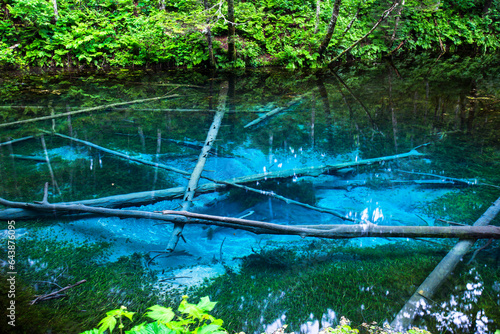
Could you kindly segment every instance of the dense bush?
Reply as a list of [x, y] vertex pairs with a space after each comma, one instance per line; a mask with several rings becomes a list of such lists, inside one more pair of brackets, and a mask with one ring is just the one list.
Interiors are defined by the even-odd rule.
[[[207, 10], [202, 0], [164, 1], [166, 10], [158, 9], [160, 1], [142, 0], [111, 0], [95, 1], [57, 0], [58, 12], [56, 17], [52, 1], [42, 0], [2, 0], [0, 4], [0, 66], [17, 68], [30, 67], [58, 68], [67, 67], [86, 67], [105, 68], [111, 66], [125, 67], [162, 66], [209, 66], [207, 31], [212, 30], [215, 58], [219, 67], [236, 67], [273, 65], [292, 67], [314, 67], [326, 65], [337, 55], [368, 32], [392, 2], [385, 0], [343, 0], [333, 37], [323, 57], [319, 57], [318, 49], [326, 33], [334, 2], [321, 1], [319, 14], [316, 20], [317, 1], [281, 0], [235, 1], [237, 45], [237, 60], [229, 64], [227, 54], [227, 42], [228, 26], [226, 1], [207, 1]], [[390, 54], [406, 55], [423, 50], [438, 54], [443, 52], [473, 55], [495, 52], [500, 46], [497, 36], [500, 32], [500, 6], [498, 2], [449, 0], [445, 1], [424, 1], [408, 0], [402, 8], [396, 8], [378, 28], [349, 53], [345, 57], [375, 59]], [[352, 20], [352, 28], [346, 29]]]

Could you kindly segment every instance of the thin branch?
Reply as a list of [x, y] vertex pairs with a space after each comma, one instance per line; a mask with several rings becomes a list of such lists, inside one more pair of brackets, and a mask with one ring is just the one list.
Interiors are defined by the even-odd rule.
[[160, 97], [151, 98], [131, 101], [116, 103], [94, 107], [73, 111], [47, 116], [40, 117], [24, 120], [17, 121], [13, 122], [0, 124], [0, 128], [2, 127], [6, 127], [14, 125], [24, 124], [34, 122], [62, 117], [82, 113], [93, 111], [106, 109], [129, 104], [149, 102], [152, 101], [164, 99], [178, 97], [178, 94], [174, 94], [172, 95], [168, 95]]
[[70, 289], [79, 285], [87, 282], [86, 280], [82, 280], [72, 285], [67, 286], [55, 292], [48, 294], [40, 296], [39, 296], [30, 303], [32, 305], [38, 302], [52, 299], [56, 298], [60, 298], [64, 296], [65, 295], [58, 295], [62, 292]]
[[379, 24], [385, 20], [388, 16], [399, 4], [399, 0], [396, 0], [391, 6], [390, 8], [385, 11], [384, 12], [380, 18], [370, 30], [370, 31], [350, 46], [331, 61], [330, 60], [330, 64], [332, 64], [340, 58], [351, 50], [368, 36], [377, 28]]

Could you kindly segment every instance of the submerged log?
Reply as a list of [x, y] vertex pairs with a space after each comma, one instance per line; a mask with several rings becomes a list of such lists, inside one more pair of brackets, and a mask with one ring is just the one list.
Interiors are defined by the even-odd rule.
[[[227, 96], [228, 94], [228, 82], [223, 82], [221, 85], [217, 110], [212, 123], [207, 134], [207, 138], [199, 156], [197, 163], [190, 177], [184, 196], [182, 206], [182, 211], [186, 211], [191, 207], [193, 198], [194, 198], [196, 189], [198, 188], [198, 184], [210, 151], [215, 141], [223, 118], [225, 113]], [[180, 223], [176, 223], [173, 230], [169, 241], [166, 248], [167, 252], [173, 252], [182, 234], [184, 224]]]
[[118, 106], [132, 104], [137, 103], [141, 103], [164, 99], [171, 98], [180, 96], [177, 94], [171, 95], [145, 99], [131, 101], [116, 103], [88, 108], [79, 110], [71, 111], [59, 114], [56, 114], [23, 120], [6, 123], [0, 124], [0, 128], [5, 127], [40, 121], [44, 120], [48, 120], [71, 115], [93, 111], [101, 110], [111, 108]]
[[[380, 163], [388, 161], [412, 157], [420, 157], [426, 155], [413, 150], [411, 152], [395, 155], [330, 165], [315, 166], [269, 172], [256, 174], [234, 178], [223, 181], [225, 183], [207, 183], [199, 186], [196, 190], [196, 194], [206, 193], [221, 190], [225, 188], [230, 184], [244, 184], [266, 180], [304, 176], [318, 176], [324, 173], [332, 172], [347, 168]], [[181, 186], [172, 188], [160, 190], [139, 192], [105, 197], [101, 198], [61, 203], [59, 204], [82, 204], [90, 206], [98, 206], [110, 208], [134, 206], [153, 203], [160, 201], [181, 198], [185, 192], [185, 187]], [[20, 209], [6, 209], [0, 211], [0, 219], [6, 220], [9, 219], [31, 219], [40, 217], [40, 213], [33, 212], [25, 208]], [[45, 215], [50, 217], [50, 214]]]
[[304, 97], [310, 93], [306, 93], [306, 94], [298, 96], [289, 102], [283, 107], [278, 107], [266, 113], [253, 121], [250, 122], [243, 127], [247, 128], [259, 123], [272, 116], [284, 110], [285, 110], [298, 103], [301, 102]]
[[361, 224], [321, 225], [283, 225], [260, 221], [230, 217], [209, 215], [183, 211], [172, 211], [168, 210], [157, 212], [152, 212], [136, 210], [114, 209], [87, 206], [79, 204], [55, 204], [47, 203], [46, 194], [41, 202], [30, 203], [10, 201], [0, 198], [0, 205], [17, 208], [26, 208], [38, 212], [87, 213], [124, 218], [134, 218], [153, 219], [170, 223], [187, 224], [210, 225], [239, 229], [259, 234], [297, 235], [303, 237], [313, 237], [335, 239], [377, 237], [426, 238], [471, 238], [500, 239], [500, 227], [492, 226], [385, 226], [368, 223]]
[[[430, 274], [422, 284], [418, 287], [416, 291], [407, 302], [390, 325], [398, 331], [405, 329], [411, 325], [420, 307], [424, 307], [427, 303], [426, 301], [431, 299], [434, 294], [444, 281], [456, 267], [463, 257], [470, 249], [474, 243], [476, 238], [471, 236], [467, 237], [461, 237], [461, 239], [473, 239], [471, 240], [460, 240], [454, 247], [443, 259]], [[500, 211], [500, 198], [498, 198], [478, 220], [474, 223], [473, 228], [488, 228], [487, 226], [496, 216]], [[461, 226], [453, 226], [452, 229], [459, 229], [464, 228]], [[495, 228], [500, 228], [495, 226], [488, 226]]]

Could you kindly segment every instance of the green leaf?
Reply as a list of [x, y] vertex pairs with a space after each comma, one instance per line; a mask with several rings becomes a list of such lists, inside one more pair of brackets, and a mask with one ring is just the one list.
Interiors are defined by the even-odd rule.
[[204, 296], [206, 297], [202, 297], [200, 301], [197, 305], [197, 307], [206, 312], [211, 312], [217, 303], [215, 302], [211, 302], [208, 296]]
[[219, 325], [211, 324], [203, 326], [202, 326], [197, 329], [196, 333], [199, 334], [214, 334], [225, 333], [225, 332], [220, 330], [221, 328]]
[[175, 314], [172, 310], [172, 308], [167, 308], [157, 305], [152, 306], [148, 309], [152, 311], [146, 313], [147, 316], [155, 320], [159, 321], [163, 323], [167, 323], [171, 321], [174, 318]]
[[[101, 320], [98, 325], [99, 327], [99, 333], [103, 333], [105, 331], [109, 329], [109, 331], [111, 334], [117, 322], [116, 317], [115, 319], [114, 315], [108, 315], [108, 316]], [[107, 313], [111, 313], [118, 310], [112, 310], [114, 311], [110, 311]]]

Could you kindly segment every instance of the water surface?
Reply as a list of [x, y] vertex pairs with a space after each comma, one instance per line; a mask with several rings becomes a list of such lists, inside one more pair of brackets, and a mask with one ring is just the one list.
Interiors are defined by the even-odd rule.
[[[224, 109], [224, 117], [202, 175], [219, 181], [258, 174], [345, 163], [415, 151], [425, 155], [348, 168], [312, 176], [292, 175], [285, 178], [265, 178], [245, 185], [312, 206], [333, 210], [341, 216], [324, 213], [244, 189], [227, 187], [197, 195], [189, 211], [290, 225], [344, 224], [372, 223], [383, 225], [448, 225], [450, 221], [471, 226], [499, 195], [499, 86], [495, 67], [473, 64], [477, 72], [469, 74], [471, 63], [448, 60], [435, 65], [434, 60], [414, 65], [384, 63], [326, 71], [292, 71], [265, 69], [219, 73], [175, 70], [158, 73], [126, 70], [109, 73], [46, 74], [28, 77], [5, 75], [0, 94], [0, 120], [5, 123], [103, 106], [90, 111], [0, 128], [0, 142], [32, 136], [25, 140], [0, 146], [0, 197], [14, 201], [42, 201], [45, 182], [49, 182], [48, 200], [53, 203], [93, 199], [147, 191], [147, 196], [114, 205], [147, 211], [178, 210], [182, 204], [182, 193], [174, 198], [163, 199], [160, 190], [186, 186], [217, 110]], [[156, 258], [149, 266], [153, 277], [147, 290], [157, 295], [173, 294], [172, 288], [183, 289], [208, 277], [219, 277], [198, 291], [189, 290], [190, 296], [207, 295], [219, 302], [216, 312], [231, 330], [254, 332], [270, 331], [288, 323], [293, 331], [314, 332], [325, 325], [336, 325], [343, 315], [357, 324], [373, 321], [390, 323], [403, 304], [457, 240], [414, 240], [387, 238], [359, 238], [341, 241], [250, 233], [241, 230], [197, 225], [186, 227], [173, 255]], [[499, 242], [477, 241], [474, 250], [482, 251], [468, 254], [415, 323], [434, 332], [494, 332], [500, 322]], [[105, 262], [136, 253], [155, 255], [166, 247], [173, 227], [145, 219], [122, 219], [111, 217], [50, 217], [41, 225], [34, 216], [24, 219], [19, 216], [19, 240], [32, 237], [45, 242], [58, 237], [77, 246], [103, 241], [111, 243]], [[186, 171], [186, 175], [131, 161], [88, 145], [57, 136], [53, 132], [78, 139], [149, 162], [162, 164]], [[39, 254], [31, 254], [30, 258], [17, 260], [27, 274]], [[133, 298], [122, 296], [115, 302], [134, 304]], [[255, 120], [273, 110], [277, 112], [254, 124]], [[226, 104], [220, 106], [219, 99], [227, 92]], [[212, 182], [202, 178], [200, 185]], [[10, 219], [6, 210], [2, 219]]]

